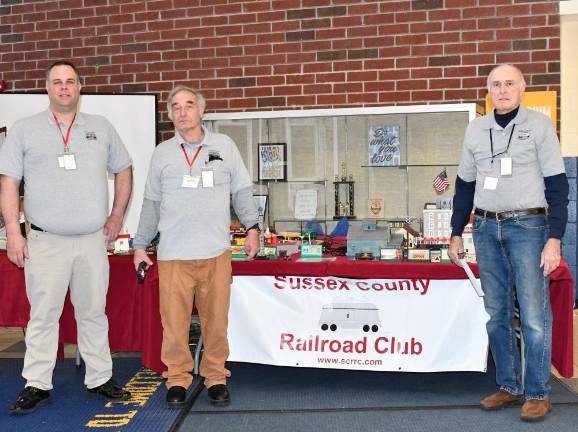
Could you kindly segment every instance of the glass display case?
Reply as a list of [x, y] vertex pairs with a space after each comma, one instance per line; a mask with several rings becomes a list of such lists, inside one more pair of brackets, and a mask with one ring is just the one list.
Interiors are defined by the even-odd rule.
[[[316, 202], [307, 204], [315, 207], [312, 220], [320, 222], [325, 229], [331, 231], [342, 215], [358, 222], [370, 218], [382, 220], [416, 221], [421, 219], [424, 203], [434, 202], [439, 198], [451, 198], [466, 126], [481, 110], [476, 104], [409, 105], [408, 106], [228, 113], [207, 113], [204, 118], [206, 126], [211, 130], [229, 135], [236, 143], [254, 182], [254, 195], [268, 195], [268, 210], [264, 223], [271, 228], [302, 230], [307, 221], [296, 216], [296, 197], [299, 191], [316, 191]], [[433, 186], [434, 179], [444, 169], [452, 186], [440, 193]], [[262, 166], [283, 166], [284, 170], [262, 172]]]

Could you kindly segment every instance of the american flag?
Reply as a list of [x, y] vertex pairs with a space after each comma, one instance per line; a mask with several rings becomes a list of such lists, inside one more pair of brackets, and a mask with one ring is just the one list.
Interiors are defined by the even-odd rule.
[[438, 193], [442, 193], [449, 188], [450, 184], [447, 174], [446, 170], [445, 169], [439, 173], [434, 179], [433, 181], [433, 185], [436, 190]]

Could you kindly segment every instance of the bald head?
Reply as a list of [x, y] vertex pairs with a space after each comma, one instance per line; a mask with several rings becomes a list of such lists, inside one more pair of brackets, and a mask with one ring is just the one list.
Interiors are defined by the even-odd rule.
[[508, 64], [504, 64], [495, 67], [489, 74], [487, 84], [490, 99], [498, 114], [505, 114], [517, 108], [520, 104], [525, 90], [526, 84], [521, 71], [515, 66]]
[[487, 80], [487, 88], [490, 93], [492, 84], [493, 77], [495, 73], [499, 73], [503, 72], [517, 75], [519, 82], [524, 84], [524, 88], [526, 84], [522, 73], [520, 69], [513, 65], [509, 64], [502, 64], [493, 68], [489, 74]]

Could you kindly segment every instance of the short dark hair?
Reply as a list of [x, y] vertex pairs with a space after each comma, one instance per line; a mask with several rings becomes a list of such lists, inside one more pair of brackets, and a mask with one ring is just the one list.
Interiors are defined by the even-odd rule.
[[77, 79], [80, 84], [80, 76], [78, 71], [75, 65], [71, 62], [67, 60], [60, 60], [53, 62], [46, 70], [46, 81], [50, 80], [49, 79], [49, 75], [51, 71], [54, 67], [64, 65], [62, 66], [67, 66], [73, 69], [77, 78]]

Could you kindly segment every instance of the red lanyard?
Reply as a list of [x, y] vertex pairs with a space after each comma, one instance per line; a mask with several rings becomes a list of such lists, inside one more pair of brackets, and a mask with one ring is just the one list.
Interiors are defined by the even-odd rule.
[[192, 167], [196, 160], [202, 148], [202, 145], [199, 146], [197, 150], [192, 159], [193, 160], [190, 160], [186, 151], [184, 144], [181, 143], [181, 148], [185, 156], [187, 163], [189, 166], [189, 174], [193, 173], [192, 172]]
[[62, 130], [59, 123], [57, 118], [53, 112], [53, 116], [55, 120], [56, 124], [61, 135], [64, 147], [64, 152], [67, 153], [68, 151], [68, 143], [71, 130], [73, 124], [76, 116], [76, 112], [68, 128], [66, 133], [66, 137], [63, 135]]

